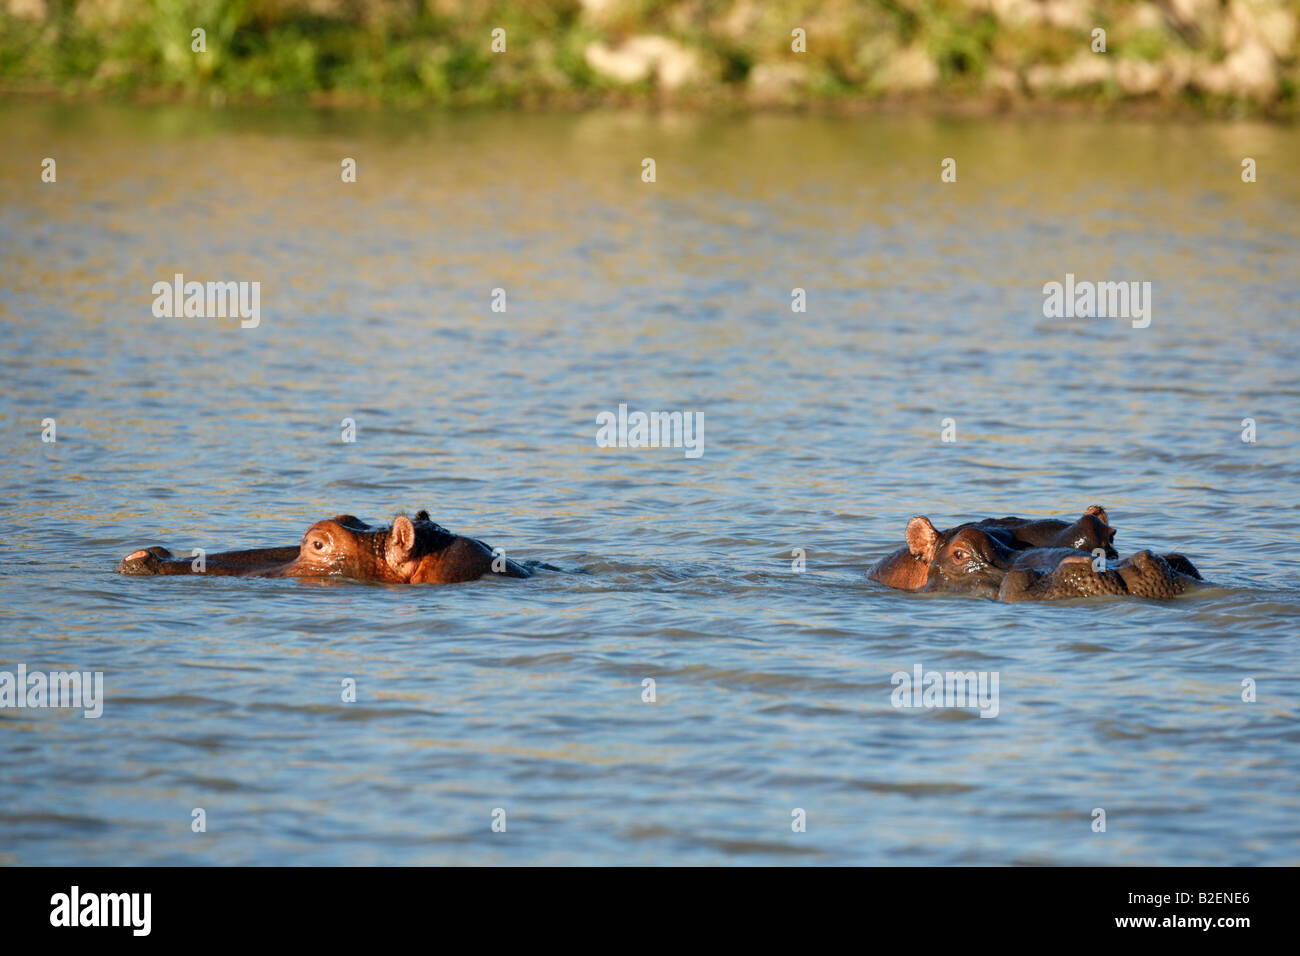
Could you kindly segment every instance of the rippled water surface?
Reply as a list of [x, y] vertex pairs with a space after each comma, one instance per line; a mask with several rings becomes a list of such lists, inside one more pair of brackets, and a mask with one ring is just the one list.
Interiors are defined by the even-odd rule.
[[[0, 710], [0, 862], [32, 864], [711, 863], [1300, 863], [1297, 466], [1300, 134], [1286, 127], [1077, 121], [379, 114], [87, 107], [0, 102], [0, 317], [4, 331], [0, 492], [0, 668], [103, 670], [105, 711]], [[1108, 507], [1122, 554], [1141, 547], [1187, 552], [1214, 586], [1170, 603], [1110, 600], [1032, 606], [887, 591], [863, 577], [918, 512], [944, 527], [973, 516], [1077, 514], [1094, 502]], [[215, 549], [296, 543], [311, 521], [345, 511], [376, 521], [424, 507], [446, 526], [567, 571], [448, 587], [116, 575], [116, 560], [142, 545]], [[262, 323], [153, 317], [151, 285], [174, 275], [262, 282]], [[1151, 327], [1116, 319], [1043, 319], [1043, 284], [1066, 276], [1153, 283]], [[596, 448], [594, 416], [618, 406], [703, 413], [705, 452]], [[891, 674], [915, 668], [998, 672], [1000, 714], [891, 707]], [[1259, 182], [1241, 183], [1241, 158], [1257, 160]], [[940, 183], [942, 158], [957, 159], [958, 182]], [[342, 158], [357, 160], [358, 183], [341, 183]], [[57, 183], [40, 182], [42, 158], [57, 160]], [[41, 442], [42, 419], [57, 420], [57, 444]], [[791, 313], [793, 288], [807, 290], [807, 313]], [[640, 181], [644, 157], [656, 159], [656, 183]], [[340, 441], [342, 419], [355, 419], [356, 443]]]

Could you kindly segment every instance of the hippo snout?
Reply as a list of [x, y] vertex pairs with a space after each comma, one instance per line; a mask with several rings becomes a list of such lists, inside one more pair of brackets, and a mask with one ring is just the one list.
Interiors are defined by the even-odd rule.
[[118, 573], [132, 575], [155, 575], [163, 573], [163, 561], [174, 560], [174, 556], [168, 549], [158, 546], [134, 551], [122, 559], [117, 568]]

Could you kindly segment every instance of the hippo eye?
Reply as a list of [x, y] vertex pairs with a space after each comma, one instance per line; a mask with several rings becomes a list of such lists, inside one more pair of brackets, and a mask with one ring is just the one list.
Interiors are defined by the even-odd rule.
[[323, 540], [317, 539], [313, 542], [313, 546], [317, 551], [322, 550], [325, 546]]
[[968, 556], [964, 550], [960, 549], [956, 549], [953, 553], [954, 559], [958, 561], [964, 561]]

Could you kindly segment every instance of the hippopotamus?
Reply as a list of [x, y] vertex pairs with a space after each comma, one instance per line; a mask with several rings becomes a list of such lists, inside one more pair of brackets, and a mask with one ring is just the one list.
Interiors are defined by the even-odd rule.
[[121, 560], [117, 568], [119, 573], [131, 575], [185, 575], [202, 573], [214, 576], [258, 576], [284, 566], [298, 557], [301, 549], [298, 545], [214, 553], [205, 556], [205, 571], [194, 571], [191, 558], [179, 558], [166, 548], [155, 546], [135, 551]]
[[1098, 571], [1091, 556], [1078, 552], [1070, 552], [1057, 556], [1035, 551], [1023, 552], [1002, 579], [997, 596], [998, 600], [1009, 602], [1037, 600], [1055, 600], [1106, 595], [1127, 595], [1152, 599], [1169, 599], [1185, 592], [1193, 582], [1203, 580], [1198, 570], [1185, 556], [1176, 553], [1161, 555], [1143, 549], [1113, 567]]
[[[281, 547], [217, 553], [205, 556], [206, 573], [225, 576], [283, 577], [346, 577], [360, 580], [391, 583], [454, 583], [476, 580], [488, 574], [517, 578], [532, 577], [531, 568], [503, 556], [497, 556], [484, 542], [454, 534], [430, 520], [428, 511], [419, 511], [413, 519], [398, 514], [390, 527], [372, 526], [349, 514], [313, 523], [298, 546]], [[189, 559], [177, 558], [165, 548], [155, 547], [132, 552], [117, 567], [121, 574], [152, 575], [196, 574]]]
[[977, 527], [1011, 551], [1033, 548], [1068, 548], [1092, 553], [1100, 548], [1108, 559], [1119, 558], [1113, 544], [1115, 532], [1110, 526], [1105, 508], [1093, 504], [1074, 522], [1057, 519], [1028, 519], [1016, 517], [990, 518], [965, 523], [940, 533], [926, 517], [918, 517], [909, 522], [906, 535], [907, 545], [885, 557], [868, 571], [868, 577], [890, 587], [905, 590], [920, 590], [928, 585], [931, 565], [937, 554], [962, 531]]
[[1014, 547], [1006, 542], [1002, 526], [971, 523], [941, 534], [922, 516], [909, 522], [908, 539], [927, 561], [926, 581], [917, 590], [967, 593], [1005, 601], [1053, 600], [1104, 595], [1127, 595], [1166, 600], [1184, 592], [1190, 583], [1202, 579], [1192, 562], [1180, 554], [1159, 555], [1144, 550], [1117, 564], [1098, 567], [1099, 555], [1074, 547]]

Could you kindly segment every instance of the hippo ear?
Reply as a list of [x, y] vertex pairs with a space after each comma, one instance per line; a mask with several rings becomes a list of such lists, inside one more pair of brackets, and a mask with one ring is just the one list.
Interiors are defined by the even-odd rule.
[[410, 519], [404, 515], [398, 515], [394, 520], [389, 536], [387, 547], [387, 556], [389, 563], [394, 565], [403, 563], [409, 560], [414, 549], [415, 543], [415, 529]]
[[1113, 549], [1113, 544], [1116, 532], [1109, 524], [1105, 509], [1097, 505], [1092, 505], [1085, 512], [1082, 520], [1086, 522], [1089, 515], [1095, 518], [1100, 524], [1100, 528], [1089, 530], [1095, 530], [1105, 544]]
[[909, 521], [906, 531], [906, 538], [909, 550], [915, 557], [927, 563], [932, 563], [938, 548], [939, 540], [939, 534], [927, 517], [917, 516]]

